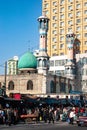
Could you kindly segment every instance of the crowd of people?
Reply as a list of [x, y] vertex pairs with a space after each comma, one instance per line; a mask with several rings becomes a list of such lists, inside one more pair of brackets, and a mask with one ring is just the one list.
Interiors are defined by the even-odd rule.
[[34, 114], [38, 115], [37, 116], [36, 121], [37, 123], [43, 121], [46, 123], [54, 123], [60, 121], [66, 121], [70, 124], [73, 124], [76, 120], [79, 115], [79, 113], [81, 113], [86, 112], [87, 114], [87, 107], [83, 106], [84, 107], [76, 106], [66, 106], [68, 107], [62, 106], [54, 106], [50, 105], [42, 106], [44, 105], [40, 106], [35, 106], [35, 108], [33, 104], [32, 106], [34, 107], [31, 107], [27, 106], [29, 107], [24, 106], [20, 107], [21, 106], [17, 107], [7, 106], [4, 108], [3, 109], [0, 105], [0, 124], [5, 124], [10, 126], [11, 124], [15, 124], [14, 125], [20, 122], [21, 121], [26, 122], [26, 120], [22, 118], [21, 119], [21, 115]]
[[18, 110], [17, 108], [13, 108], [7, 107], [3, 109], [2, 107], [0, 110], [0, 124], [5, 124], [10, 126], [12, 124], [16, 124], [17, 123], [19, 119]]
[[83, 113], [87, 113], [87, 107], [77, 107], [79, 106], [73, 107], [69, 107], [71, 106], [65, 107], [59, 107], [48, 106], [44, 107], [41, 107], [37, 108], [39, 107], [31, 109], [26, 109], [22, 111], [25, 111], [21, 113], [24, 114], [36, 114], [37, 116], [36, 121], [37, 123], [41, 121], [44, 121], [46, 123], [54, 123], [59, 121], [63, 121], [63, 122], [65, 121], [69, 123], [69, 124], [73, 124], [77, 119], [79, 115], [80, 112], [80, 114]]

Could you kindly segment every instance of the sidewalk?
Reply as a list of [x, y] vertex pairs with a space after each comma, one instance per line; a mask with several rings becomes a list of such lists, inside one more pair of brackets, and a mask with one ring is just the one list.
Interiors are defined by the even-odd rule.
[[46, 125], [51, 124], [52, 125], [63, 124], [67, 124], [68, 126], [68, 122], [58, 121], [56, 123], [56, 120], [53, 124], [53, 122], [49, 123], [50, 122], [45, 123], [44, 121], [41, 121], [37, 123], [35, 122], [30, 122], [28, 123], [20, 122], [17, 124], [16, 125], [12, 124], [11, 125], [11, 126], [4, 124], [0, 124], [0, 129], [2, 129], [12, 127], [21, 127], [23, 125], [35, 125], [33, 126], [38, 125]]

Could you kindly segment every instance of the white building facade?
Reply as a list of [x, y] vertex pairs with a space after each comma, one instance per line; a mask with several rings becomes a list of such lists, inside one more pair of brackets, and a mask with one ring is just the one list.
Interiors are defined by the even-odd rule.
[[[72, 84], [74, 85], [74, 89], [72, 90], [81, 91], [85, 93], [87, 92], [87, 54], [85, 53], [83, 54], [76, 54], [76, 75], [74, 80], [71, 81], [73, 81]], [[65, 73], [65, 66], [67, 59], [67, 55], [63, 56], [54, 56], [50, 58], [50, 62], [49, 73], [54, 74], [58, 76], [66, 77], [64, 76], [66, 76]], [[67, 76], [66, 78], [68, 78]]]

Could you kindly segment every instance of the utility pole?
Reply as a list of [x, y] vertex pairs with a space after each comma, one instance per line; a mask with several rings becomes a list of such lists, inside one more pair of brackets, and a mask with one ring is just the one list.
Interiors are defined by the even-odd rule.
[[4, 84], [6, 88], [6, 83], [7, 71], [7, 60], [5, 63], [5, 75]]
[[6, 96], [6, 82], [7, 70], [7, 62], [5, 62], [5, 68], [4, 72], [5, 70], [4, 75], [4, 83], [3, 84], [1, 89], [0, 87], [0, 96]]
[[4, 95], [6, 95], [6, 84], [7, 72], [7, 61], [5, 62], [4, 75], [4, 83], [3, 87]]

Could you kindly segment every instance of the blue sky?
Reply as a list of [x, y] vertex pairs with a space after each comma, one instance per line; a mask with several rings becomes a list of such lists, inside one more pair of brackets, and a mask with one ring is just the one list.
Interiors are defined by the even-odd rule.
[[9, 59], [13, 58], [15, 55], [20, 57], [21, 55], [29, 49], [32, 50], [38, 49], [39, 43], [39, 34], [37, 18], [42, 15], [42, 0], [0, 0], [0, 72], [1, 74], [4, 64], [4, 62], [8, 60]]

